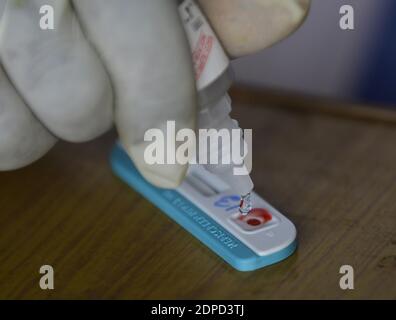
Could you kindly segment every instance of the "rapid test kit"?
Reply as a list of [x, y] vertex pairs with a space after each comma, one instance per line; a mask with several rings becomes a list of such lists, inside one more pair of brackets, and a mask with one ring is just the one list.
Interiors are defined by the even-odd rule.
[[[234, 174], [240, 168], [233, 164], [190, 164], [186, 177], [181, 185], [176, 189], [163, 189], [155, 187], [142, 177], [127, 154], [118, 142], [111, 153], [111, 164], [114, 172], [130, 186], [145, 197], [233, 267], [241, 271], [252, 271], [278, 262], [290, 256], [296, 249], [296, 230], [293, 223], [253, 191], [253, 183], [248, 174]], [[193, 0], [186, 0], [181, 3], [179, 10], [191, 48], [196, 77], [199, 107], [198, 128], [235, 130], [239, 128], [238, 123], [230, 117], [231, 101], [227, 94], [232, 82], [230, 74], [230, 62], [226, 54], [211, 27], [199, 8]], [[230, 153], [232, 148], [245, 142], [242, 134], [239, 139], [232, 139], [231, 145], [222, 143], [218, 150], [198, 150], [201, 152], [221, 154]]]

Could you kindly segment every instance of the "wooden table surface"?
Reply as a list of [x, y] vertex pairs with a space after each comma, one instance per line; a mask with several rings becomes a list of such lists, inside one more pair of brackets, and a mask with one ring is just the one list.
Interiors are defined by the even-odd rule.
[[[236, 99], [234, 114], [244, 128], [253, 128], [253, 178], [257, 191], [295, 223], [298, 230], [299, 247], [297, 252], [285, 261], [258, 271], [244, 273], [235, 271], [146, 200], [130, 189], [111, 172], [108, 162], [109, 151], [115, 139], [115, 132], [110, 133], [93, 142], [78, 145], [60, 143], [42, 160], [24, 169], [0, 174], [0, 298], [44, 298], [197, 299], [233, 299], [376, 298], [396, 298], [396, 125], [349, 119], [312, 112], [265, 106], [260, 102], [248, 105]], [[353, 266], [355, 273], [355, 290], [342, 291], [339, 286], [339, 267], [347, 264]], [[43, 291], [39, 286], [39, 267], [45, 264], [52, 265], [55, 271], [55, 289]]]

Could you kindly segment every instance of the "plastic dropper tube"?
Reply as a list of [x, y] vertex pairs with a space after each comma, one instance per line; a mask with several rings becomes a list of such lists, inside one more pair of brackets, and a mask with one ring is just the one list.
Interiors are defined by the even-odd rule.
[[[232, 83], [232, 73], [229, 59], [223, 48], [206, 18], [194, 0], [184, 0], [179, 7], [180, 14], [192, 52], [192, 59], [195, 70], [198, 95], [199, 108], [198, 125], [198, 129], [223, 129], [230, 130], [230, 137], [232, 129], [239, 129], [238, 123], [230, 117], [231, 107], [231, 100], [227, 93]], [[217, 175], [235, 191], [241, 195], [240, 214], [246, 214], [252, 209], [250, 193], [253, 188], [253, 183], [249, 175], [234, 175], [235, 164], [209, 164], [203, 166], [210, 172]], [[219, 150], [214, 150], [209, 148], [209, 152], [216, 152], [221, 155], [224, 152], [231, 152], [230, 146], [222, 144]], [[236, 141], [232, 140], [232, 144], [243, 143], [243, 137], [241, 134], [240, 141]], [[199, 152], [207, 152], [207, 150], [199, 150]], [[228, 148], [228, 150], [223, 150], [223, 148]], [[206, 158], [210, 159], [210, 155]]]

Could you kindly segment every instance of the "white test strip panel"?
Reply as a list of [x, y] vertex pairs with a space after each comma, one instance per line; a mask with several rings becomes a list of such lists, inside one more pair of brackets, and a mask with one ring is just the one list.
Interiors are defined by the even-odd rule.
[[[199, 165], [191, 165], [189, 172], [185, 180], [177, 190], [181, 194], [197, 206], [218, 223], [256, 253], [261, 256], [265, 256], [279, 251], [289, 246], [296, 238], [296, 229], [292, 222], [283, 215], [266, 201], [254, 192], [252, 193], [253, 213], [246, 216], [241, 216], [238, 211], [239, 203], [239, 196], [231, 189], [224, 190], [224, 183]], [[199, 182], [196, 180], [199, 176]]]

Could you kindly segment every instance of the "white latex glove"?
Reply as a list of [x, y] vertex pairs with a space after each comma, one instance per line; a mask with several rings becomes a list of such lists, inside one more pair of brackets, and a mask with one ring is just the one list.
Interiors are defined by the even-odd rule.
[[[151, 128], [165, 129], [167, 119], [176, 121], [176, 130], [184, 128], [195, 129], [196, 107], [196, 93], [190, 51], [177, 10], [179, 0], [76, 0], [72, 2], [65, 0], [0, 0], [0, 170], [11, 170], [27, 165], [41, 157], [54, 145], [58, 138], [72, 142], [80, 142], [92, 139], [107, 131], [115, 121], [122, 143], [141, 173], [150, 181], [160, 187], [173, 188], [180, 184], [187, 169], [186, 165], [168, 165], [148, 166], [143, 159], [144, 150], [148, 143], [143, 141], [144, 133]], [[199, 0], [201, 5], [230, 55], [234, 57], [254, 52], [273, 44], [293, 31], [302, 23], [308, 9], [309, 0]], [[50, 4], [55, 10], [55, 30], [40, 30], [39, 25], [39, 7]]]

